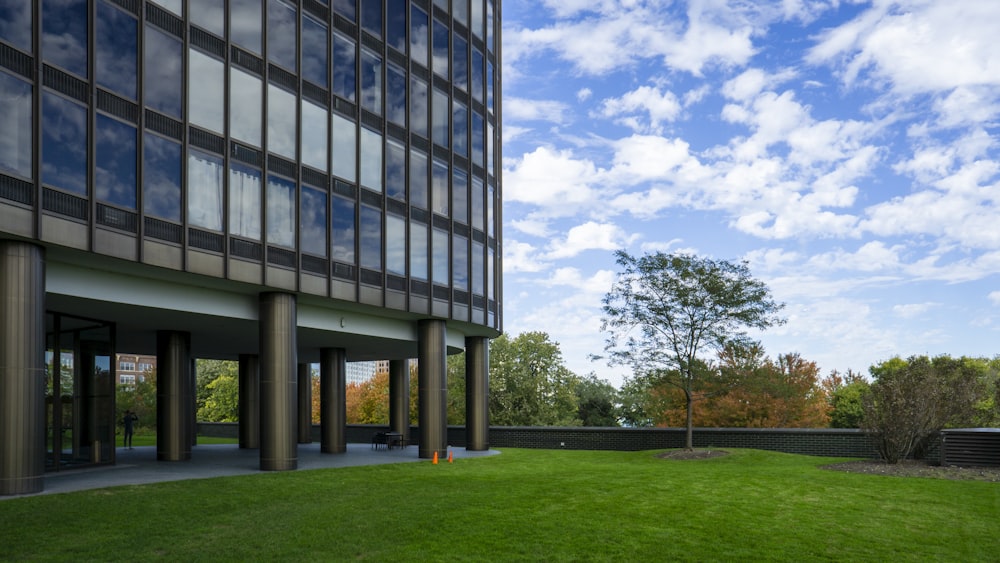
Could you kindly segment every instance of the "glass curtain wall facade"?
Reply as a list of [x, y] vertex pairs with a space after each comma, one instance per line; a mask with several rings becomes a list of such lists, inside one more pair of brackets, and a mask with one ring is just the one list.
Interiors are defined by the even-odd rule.
[[501, 330], [499, 0], [5, 0], [0, 6], [0, 186], [0, 232], [153, 265]]

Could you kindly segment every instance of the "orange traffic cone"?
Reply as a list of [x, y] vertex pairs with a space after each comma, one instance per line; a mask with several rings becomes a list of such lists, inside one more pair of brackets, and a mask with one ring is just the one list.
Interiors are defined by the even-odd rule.
[[438, 464], [438, 454], [436, 450], [433, 455], [432, 465], [433, 464]]
[[449, 463], [453, 463], [453, 453], [450, 449], [449, 451], [448, 460]]

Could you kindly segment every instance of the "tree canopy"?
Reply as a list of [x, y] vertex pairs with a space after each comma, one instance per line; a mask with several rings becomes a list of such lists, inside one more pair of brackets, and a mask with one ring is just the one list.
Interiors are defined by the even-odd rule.
[[548, 334], [543, 332], [525, 332], [512, 339], [504, 334], [493, 340], [490, 349], [490, 374], [489, 412], [491, 424], [506, 426], [559, 426], [580, 425], [577, 400], [574, 389], [577, 378], [564, 364], [558, 343], [551, 341]]

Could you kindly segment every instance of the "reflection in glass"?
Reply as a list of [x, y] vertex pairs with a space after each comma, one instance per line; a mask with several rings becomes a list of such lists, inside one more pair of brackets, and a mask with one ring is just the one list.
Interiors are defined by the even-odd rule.
[[484, 246], [482, 243], [473, 241], [471, 258], [472, 268], [471, 285], [472, 283], [472, 292], [476, 295], [484, 296]]
[[472, 186], [470, 191], [471, 207], [472, 211], [471, 218], [471, 223], [473, 228], [481, 231], [484, 229], [484, 184], [483, 180], [477, 177], [472, 177]]
[[387, 69], [386, 84], [386, 118], [390, 121], [405, 128], [406, 122], [406, 112], [407, 108], [406, 89], [406, 80], [405, 71], [393, 64], [388, 64]]
[[428, 230], [427, 225], [411, 220], [410, 223], [410, 235], [409, 239], [410, 247], [410, 278], [425, 281], [428, 279], [428, 240], [427, 242]]
[[483, 75], [484, 69], [484, 59], [483, 55], [475, 46], [472, 51], [472, 61], [469, 75], [471, 83], [471, 92], [474, 100], [482, 103], [484, 99], [484, 79]]
[[406, 12], [408, 5], [408, 0], [387, 0], [386, 5], [386, 45], [402, 53], [406, 53], [406, 45], [407, 41], [406, 34], [407, 27], [406, 22]]
[[87, 196], [87, 109], [81, 105], [77, 104], [50, 92], [44, 91], [42, 97], [42, 178], [43, 184], [61, 188], [82, 195]]
[[379, 192], [383, 191], [382, 174], [382, 136], [378, 133], [366, 128], [362, 127], [360, 138], [360, 150], [363, 157], [360, 163], [360, 184], [364, 187]]
[[486, 138], [487, 174], [491, 176], [496, 176], [494, 168], [494, 127], [488, 123], [486, 125], [487, 129]]
[[485, 143], [484, 132], [484, 126], [485, 120], [479, 113], [472, 112], [471, 148], [472, 154], [471, 156], [473, 163], [481, 167], [484, 166]]
[[447, 26], [439, 21], [435, 19], [433, 23], [432, 54], [432, 68], [435, 73], [447, 79], [449, 78], [449, 58], [448, 45], [450, 34]]
[[449, 262], [449, 237], [448, 232], [440, 229], [434, 228], [432, 232], [432, 283], [446, 286], [450, 283]]
[[187, 203], [187, 218], [190, 225], [222, 232], [223, 226], [222, 214], [223, 190], [223, 178], [224, 168], [222, 158], [193, 149], [189, 149], [188, 160]]
[[288, 69], [294, 73], [297, 69], [297, 13], [295, 8], [280, 0], [268, 0], [267, 9], [267, 33], [268, 61]]
[[452, 220], [465, 224], [468, 224], [468, 210], [467, 206], [468, 200], [468, 174], [461, 170], [455, 169], [453, 173], [452, 196]]
[[189, 51], [189, 66], [188, 103], [189, 119], [191, 123], [220, 134], [224, 134], [225, 100], [225, 79], [224, 64], [220, 61], [192, 48]]
[[[160, 31], [154, 26], [147, 24], [145, 28], [144, 89], [144, 102], [146, 106], [179, 119], [181, 118], [183, 77], [182, 70], [182, 43], [172, 36]], [[221, 71], [219, 77], [219, 89], [222, 89]]]
[[406, 276], [406, 260], [407, 256], [406, 241], [406, 222], [404, 218], [390, 214], [386, 214], [386, 271], [391, 274], [402, 276]]
[[448, 148], [450, 145], [450, 138], [449, 119], [451, 110], [447, 94], [435, 88], [433, 92], [432, 121], [432, 138], [435, 144]]
[[453, 84], [463, 90], [468, 90], [468, 44], [460, 35], [454, 33], [453, 56]]
[[333, 7], [334, 11], [344, 16], [352, 22], [356, 20], [356, 0], [333, 0]]
[[471, 0], [470, 23], [470, 27], [473, 34], [477, 37], [482, 38], [483, 36], [483, 0]]
[[427, 65], [428, 50], [429, 44], [429, 31], [428, 14], [414, 5], [411, 8], [410, 39], [410, 55], [413, 61], [425, 66]]
[[326, 191], [303, 185], [301, 193], [300, 210], [300, 248], [302, 252], [325, 257], [327, 253], [326, 233], [327, 217], [327, 195]]
[[495, 276], [495, 251], [491, 248], [488, 249], [487, 268], [487, 275], [486, 282], [488, 294], [487, 298], [492, 301], [495, 297], [495, 287], [496, 283]]
[[453, 254], [453, 288], [457, 290], [468, 291], [468, 268], [469, 264], [468, 257], [468, 238], [456, 234], [454, 235]]
[[179, 17], [182, 17], [183, 14], [182, 9], [183, 0], [150, 0], [154, 3], [159, 5], [165, 9], [173, 13]]
[[353, 183], [357, 180], [356, 167], [356, 134], [357, 128], [355, 123], [333, 113], [332, 118], [331, 144], [332, 160], [332, 174]]
[[291, 248], [295, 248], [296, 207], [295, 203], [296, 187], [294, 182], [277, 176], [269, 175], [267, 185], [267, 243]]
[[303, 15], [302, 20], [302, 74], [303, 78], [323, 88], [327, 87], [328, 68], [327, 29], [326, 25], [307, 15]]
[[88, 18], [88, 0], [42, 0], [42, 56], [44, 61], [86, 78], [88, 74], [87, 66], [88, 38], [87, 26]]
[[231, 65], [230, 70], [230, 134], [233, 138], [244, 141], [256, 146], [261, 146], [262, 112], [262, 81], [258, 78]]
[[261, 15], [262, 10], [261, 0], [230, 0], [230, 38], [232, 42], [239, 45], [256, 54], [261, 54], [262, 34]]
[[261, 171], [231, 160], [229, 174], [229, 210], [228, 221], [230, 234], [258, 241], [261, 240], [262, 182]]
[[26, 51], [32, 51], [32, 0], [8, 0], [0, 4], [0, 39], [7, 42], [16, 47]]
[[295, 160], [296, 156], [297, 127], [296, 108], [296, 96], [273, 84], [268, 84], [268, 96], [267, 145], [270, 152], [284, 156], [291, 160]]
[[3, 109], [0, 113], [0, 131], [4, 131], [0, 138], [0, 171], [16, 174], [29, 179], [32, 175], [33, 136], [32, 131], [32, 85], [0, 70], [0, 105]]
[[487, 210], [487, 218], [486, 233], [488, 237], [492, 238], [496, 237], [494, 217], [495, 187], [487, 185], [487, 196], [486, 200]]
[[494, 110], [493, 97], [493, 64], [487, 60], [486, 88], [487, 90], [487, 109], [492, 114]]
[[361, 84], [361, 107], [378, 115], [382, 115], [382, 59], [372, 52], [366, 49], [362, 49], [360, 74]]
[[428, 90], [427, 83], [411, 75], [410, 84], [410, 131], [424, 137], [428, 137]]
[[96, 115], [95, 132], [95, 192], [98, 200], [129, 209], [136, 209], [137, 173], [137, 135], [136, 128], [99, 113]]
[[225, 17], [224, 4], [225, 0], [193, 0], [188, 3], [189, 16], [192, 23], [223, 38], [225, 34]]
[[386, 142], [386, 169], [385, 173], [386, 195], [405, 202], [406, 194], [406, 148], [401, 144], [389, 138]]
[[452, 0], [453, 18], [467, 28], [469, 24], [468, 19], [469, 12], [468, 11], [468, 0]]
[[468, 137], [467, 133], [468, 121], [468, 111], [465, 105], [460, 103], [456, 100], [453, 105], [453, 149], [455, 153], [468, 158]]
[[303, 98], [301, 106], [302, 115], [301, 152], [302, 163], [324, 172], [327, 171], [328, 148], [327, 111], [319, 106]]
[[382, 4], [383, 0], [361, 0], [361, 21], [362, 29], [376, 37], [382, 37]]
[[410, 154], [409, 202], [410, 205], [424, 209], [428, 209], [427, 202], [428, 192], [427, 188], [428, 182], [428, 160], [426, 155], [420, 152], [415, 149], [411, 149]]
[[355, 264], [356, 210], [356, 203], [346, 198], [334, 195], [331, 199], [331, 230], [332, 258], [338, 261], [351, 264]]
[[138, 51], [137, 22], [135, 18], [103, 1], [97, 4], [97, 17], [95, 21], [96, 64], [95, 72], [98, 85], [132, 100], [137, 99], [137, 55]]
[[354, 102], [356, 98], [356, 42], [338, 33], [333, 33], [333, 93], [349, 101]]
[[381, 211], [377, 208], [361, 205], [360, 216], [360, 267], [368, 269], [382, 271], [382, 264], [381, 244], [382, 238]]
[[145, 214], [176, 222], [181, 222], [181, 145], [146, 131], [143, 136], [144, 141], [143, 152], [143, 210]]
[[434, 158], [432, 169], [432, 208], [433, 212], [447, 217], [449, 210], [448, 176], [449, 176], [447, 163]]
[[486, 9], [486, 25], [487, 41], [486, 41], [488, 52], [493, 53], [494, 49], [494, 0], [487, 0]]

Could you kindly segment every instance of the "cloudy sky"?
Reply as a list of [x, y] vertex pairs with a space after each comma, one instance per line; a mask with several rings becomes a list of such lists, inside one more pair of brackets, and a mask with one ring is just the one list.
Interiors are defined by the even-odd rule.
[[832, 369], [861, 371], [896, 354], [994, 355], [1000, 353], [1000, 51], [995, 45], [1000, 3], [992, 0], [504, 0], [503, 5], [504, 324], [508, 334], [543, 330], [560, 344], [568, 367], [579, 374], [593, 372], [617, 385], [627, 372], [587, 358], [603, 349], [600, 302], [615, 277], [613, 250], [687, 252], [728, 260], [747, 260], [754, 276], [768, 283], [789, 322], [760, 336], [769, 355], [796, 351], [819, 364], [824, 375]]

